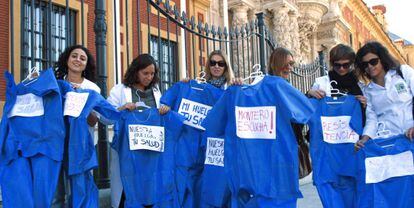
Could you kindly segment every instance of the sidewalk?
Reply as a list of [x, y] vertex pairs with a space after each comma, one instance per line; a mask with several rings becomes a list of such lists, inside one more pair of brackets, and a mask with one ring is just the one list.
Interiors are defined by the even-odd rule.
[[300, 189], [304, 197], [304, 198], [298, 200], [297, 208], [301, 208], [324, 208], [323, 207], [320, 201], [317, 191], [315, 187], [312, 183], [312, 174], [310, 174], [310, 175], [300, 180]]

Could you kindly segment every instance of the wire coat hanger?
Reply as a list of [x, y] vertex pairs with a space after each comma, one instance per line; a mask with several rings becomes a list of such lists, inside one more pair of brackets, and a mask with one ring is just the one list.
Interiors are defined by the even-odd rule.
[[[195, 79], [198, 85], [199, 84], [203, 84], [207, 83], [207, 80], [205, 78], [206, 74], [203, 69], [201, 72], [200, 70], [199, 76], [195, 78]], [[201, 91], [205, 89], [199, 87], [191, 86], [192, 89], [199, 90]]]
[[333, 80], [331, 81], [330, 82], [330, 86], [329, 84], [330, 88], [331, 96], [334, 101], [328, 101], [327, 104], [341, 104], [344, 102], [342, 101], [337, 101], [338, 97], [341, 96], [347, 96], [347, 94], [342, 92], [338, 89], [333, 87], [332, 86], [333, 83], [337, 85], [337, 81]]
[[148, 109], [151, 108], [151, 107], [145, 104], [146, 103], [142, 101], [140, 96], [139, 95], [138, 90], [136, 90], [135, 93], [136, 94], [138, 98], [138, 102], [135, 103], [136, 108], [141, 107]]
[[243, 82], [249, 81], [251, 79], [254, 81], [250, 84], [252, 85], [257, 84], [264, 76], [263, 72], [260, 70], [261, 66], [260, 64], [256, 64], [251, 68], [253, 68], [253, 72], [249, 74], [249, 76], [243, 79]]
[[30, 69], [28, 74], [24, 80], [22, 80], [22, 83], [24, 83], [24, 85], [28, 85], [36, 81], [38, 77], [40, 74], [40, 69], [36, 66], [35, 66]]

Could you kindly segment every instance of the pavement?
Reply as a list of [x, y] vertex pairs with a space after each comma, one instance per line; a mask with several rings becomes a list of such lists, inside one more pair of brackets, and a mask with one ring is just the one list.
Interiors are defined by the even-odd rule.
[[304, 198], [299, 199], [298, 202], [297, 207], [300, 208], [323, 208], [316, 189], [314, 185], [313, 187], [312, 180], [312, 174], [311, 174], [306, 177], [300, 180], [299, 185], [300, 183], [300, 189], [302, 193]]

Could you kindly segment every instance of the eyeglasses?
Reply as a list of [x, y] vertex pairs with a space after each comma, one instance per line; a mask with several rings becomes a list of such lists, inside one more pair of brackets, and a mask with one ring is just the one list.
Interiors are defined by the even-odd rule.
[[342, 67], [345, 69], [349, 69], [351, 65], [351, 63], [349, 62], [341, 64], [339, 63], [333, 63], [333, 68], [336, 69], [340, 69]]
[[376, 66], [379, 62], [379, 58], [374, 58], [370, 60], [365, 62], [366, 61], [361, 62], [361, 66], [364, 70], [365, 69], [368, 67], [368, 64], [372, 66]]
[[226, 65], [227, 64], [223, 61], [218, 61], [210, 60], [210, 66], [214, 66], [218, 65], [220, 67], [225, 67]]

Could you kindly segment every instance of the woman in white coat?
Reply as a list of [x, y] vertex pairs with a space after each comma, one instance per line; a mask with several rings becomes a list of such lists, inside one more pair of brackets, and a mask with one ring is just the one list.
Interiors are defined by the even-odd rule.
[[414, 71], [409, 65], [401, 65], [392, 57], [387, 49], [383, 45], [378, 42], [373, 41], [367, 43], [357, 51], [356, 59], [357, 69], [364, 78], [371, 82], [364, 89], [364, 93], [367, 97], [366, 122], [361, 140], [356, 143], [356, 149], [363, 147], [365, 142], [370, 139], [375, 139], [378, 128], [378, 123], [384, 124], [384, 128], [389, 131], [392, 135], [405, 134], [408, 138], [413, 139], [414, 135], [413, 105], [414, 85]]
[[[153, 57], [147, 54], [141, 54], [135, 58], [127, 70], [122, 83], [115, 86], [111, 89], [110, 94], [107, 100], [110, 103], [119, 110], [135, 110], [136, 106], [135, 103], [139, 101], [144, 102], [147, 106], [160, 108], [160, 114], [165, 114], [168, 110], [168, 108], [160, 107], [160, 101], [161, 93], [157, 86], [159, 80], [158, 76], [159, 70]], [[118, 153], [111, 148], [111, 159], [110, 163], [111, 179], [111, 201], [112, 207], [122, 207], [126, 197], [122, 197], [123, 188], [120, 176], [120, 171]]]

